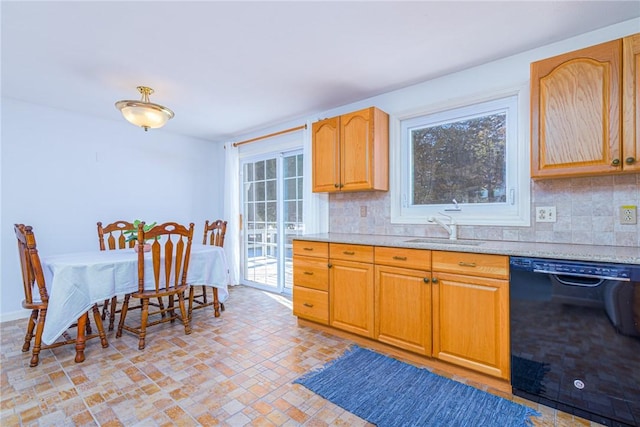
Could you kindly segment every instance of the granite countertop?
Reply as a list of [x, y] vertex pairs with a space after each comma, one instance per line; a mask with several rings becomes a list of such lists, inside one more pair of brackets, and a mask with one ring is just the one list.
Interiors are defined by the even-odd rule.
[[294, 237], [294, 239], [314, 241], [409, 248], [492, 254], [561, 259], [583, 261], [608, 262], [640, 265], [640, 247], [630, 247], [587, 245], [502, 241], [460, 240], [451, 241], [446, 239], [408, 236], [374, 235], [330, 233], [312, 234]]

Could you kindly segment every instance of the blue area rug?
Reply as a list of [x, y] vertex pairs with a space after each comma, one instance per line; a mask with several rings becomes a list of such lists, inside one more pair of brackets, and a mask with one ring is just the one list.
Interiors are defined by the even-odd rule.
[[371, 351], [355, 346], [342, 356], [326, 365], [319, 370], [310, 372], [294, 381], [348, 411], [380, 427], [408, 426], [489, 427], [532, 426], [529, 416], [541, 414], [530, 408], [480, 390], [434, 374], [425, 369], [416, 367]]

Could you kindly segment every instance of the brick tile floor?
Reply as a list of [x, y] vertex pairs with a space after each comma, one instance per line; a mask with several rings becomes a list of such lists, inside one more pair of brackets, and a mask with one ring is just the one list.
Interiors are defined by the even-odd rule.
[[[288, 298], [247, 287], [230, 287], [230, 297], [220, 318], [214, 318], [211, 308], [193, 312], [192, 335], [186, 336], [181, 323], [163, 324], [149, 329], [145, 351], [138, 351], [138, 338], [126, 332], [117, 340], [113, 331], [108, 333], [110, 347], [103, 349], [97, 339], [87, 342], [86, 361], [76, 365], [73, 345], [41, 352], [39, 367], [29, 368], [30, 353], [21, 353], [27, 319], [0, 323], [1, 353], [0, 426], [302, 426], [371, 426], [367, 422], [292, 382], [301, 375], [340, 356], [352, 343], [347, 340], [305, 327], [298, 327]], [[594, 426], [599, 425], [513, 396], [505, 396], [541, 411], [542, 416], [532, 419], [535, 426]]]

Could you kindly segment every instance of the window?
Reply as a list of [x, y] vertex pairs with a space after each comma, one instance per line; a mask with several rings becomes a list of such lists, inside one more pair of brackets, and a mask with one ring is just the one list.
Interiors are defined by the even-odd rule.
[[457, 107], [427, 114], [415, 115], [399, 119], [400, 143], [397, 180], [392, 197], [392, 223], [428, 223], [428, 218], [444, 213], [453, 217], [459, 224], [480, 225], [529, 225], [528, 152], [519, 142], [520, 118], [518, 112], [519, 97], [516, 93], [499, 98]]

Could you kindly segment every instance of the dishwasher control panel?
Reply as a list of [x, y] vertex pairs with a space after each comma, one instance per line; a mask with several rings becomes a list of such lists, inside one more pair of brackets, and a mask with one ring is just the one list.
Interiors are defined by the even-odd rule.
[[[589, 277], [627, 281], [631, 280], [633, 267], [628, 265], [620, 264], [611, 264], [584, 262], [545, 259], [521, 257], [511, 257], [510, 264], [511, 268], [519, 270], [562, 275], [569, 275], [585, 277]], [[637, 267], [640, 271], [640, 266]]]

